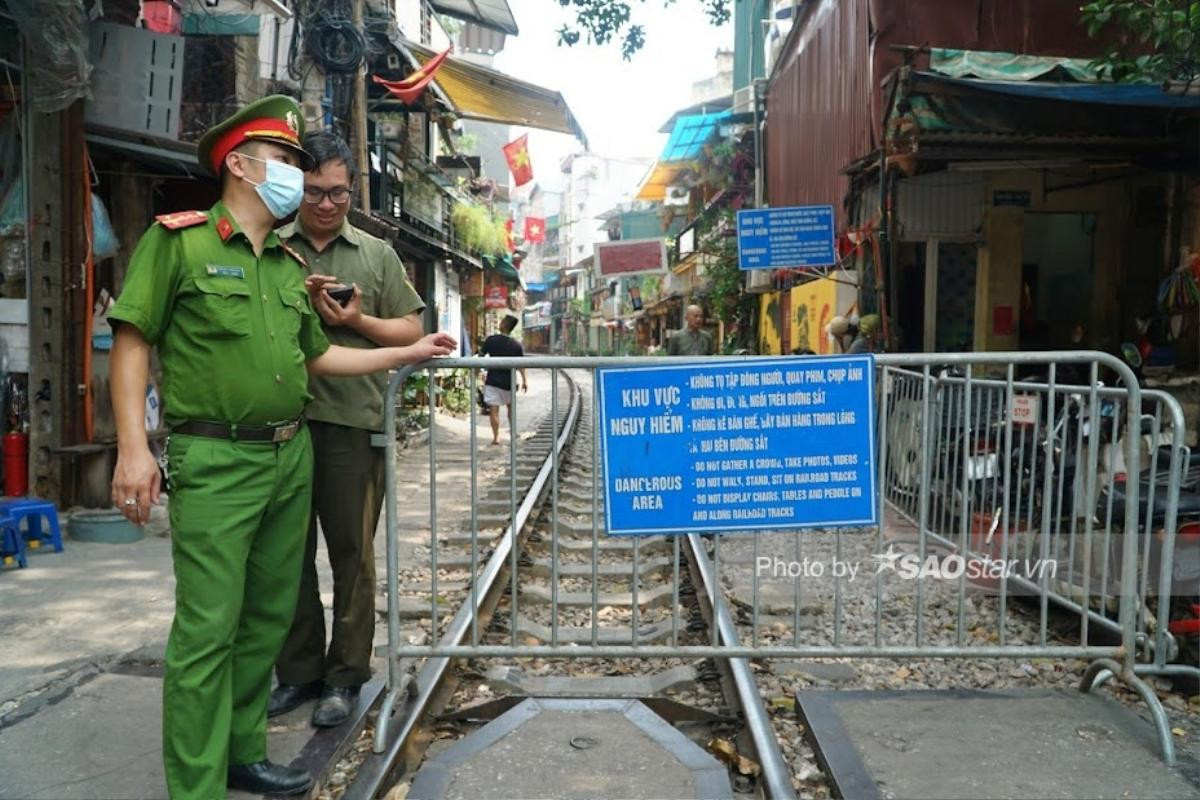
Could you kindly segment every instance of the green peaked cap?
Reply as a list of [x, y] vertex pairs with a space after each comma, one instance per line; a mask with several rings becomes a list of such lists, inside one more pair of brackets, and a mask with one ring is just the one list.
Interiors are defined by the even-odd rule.
[[315, 159], [300, 146], [305, 130], [304, 120], [297, 101], [285, 95], [271, 95], [250, 104], [206, 132], [197, 145], [197, 155], [200, 163], [218, 176], [227, 153], [247, 141], [263, 141], [283, 146], [295, 151], [299, 157], [301, 170], [309, 171], [315, 166]]

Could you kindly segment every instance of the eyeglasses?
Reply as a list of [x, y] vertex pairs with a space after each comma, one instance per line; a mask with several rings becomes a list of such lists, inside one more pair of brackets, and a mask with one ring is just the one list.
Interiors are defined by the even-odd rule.
[[306, 186], [304, 189], [303, 198], [306, 203], [314, 205], [319, 205], [327, 196], [333, 204], [341, 205], [349, 201], [351, 194], [351, 190], [345, 187], [337, 187], [327, 190], [316, 187], [310, 187]]

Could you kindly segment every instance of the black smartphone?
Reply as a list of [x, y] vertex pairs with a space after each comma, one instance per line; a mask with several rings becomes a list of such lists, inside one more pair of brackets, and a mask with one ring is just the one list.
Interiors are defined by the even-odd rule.
[[354, 294], [354, 283], [336, 288], [327, 288], [326, 290], [331, 297], [343, 307], [349, 303]]

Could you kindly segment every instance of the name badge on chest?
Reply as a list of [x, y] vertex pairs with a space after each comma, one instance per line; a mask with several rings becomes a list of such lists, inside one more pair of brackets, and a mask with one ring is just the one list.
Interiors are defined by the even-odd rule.
[[210, 276], [235, 278], [238, 279], [245, 279], [244, 268], [236, 266], [223, 266], [210, 264], [206, 266], [206, 273]]

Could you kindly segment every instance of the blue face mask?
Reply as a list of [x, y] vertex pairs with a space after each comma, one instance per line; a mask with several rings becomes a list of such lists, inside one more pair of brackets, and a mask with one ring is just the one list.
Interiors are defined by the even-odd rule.
[[302, 200], [304, 188], [304, 173], [298, 168], [279, 161], [262, 159], [241, 153], [243, 157], [262, 162], [266, 165], [264, 181], [254, 185], [257, 193], [272, 215], [277, 219], [282, 219], [298, 209]]

